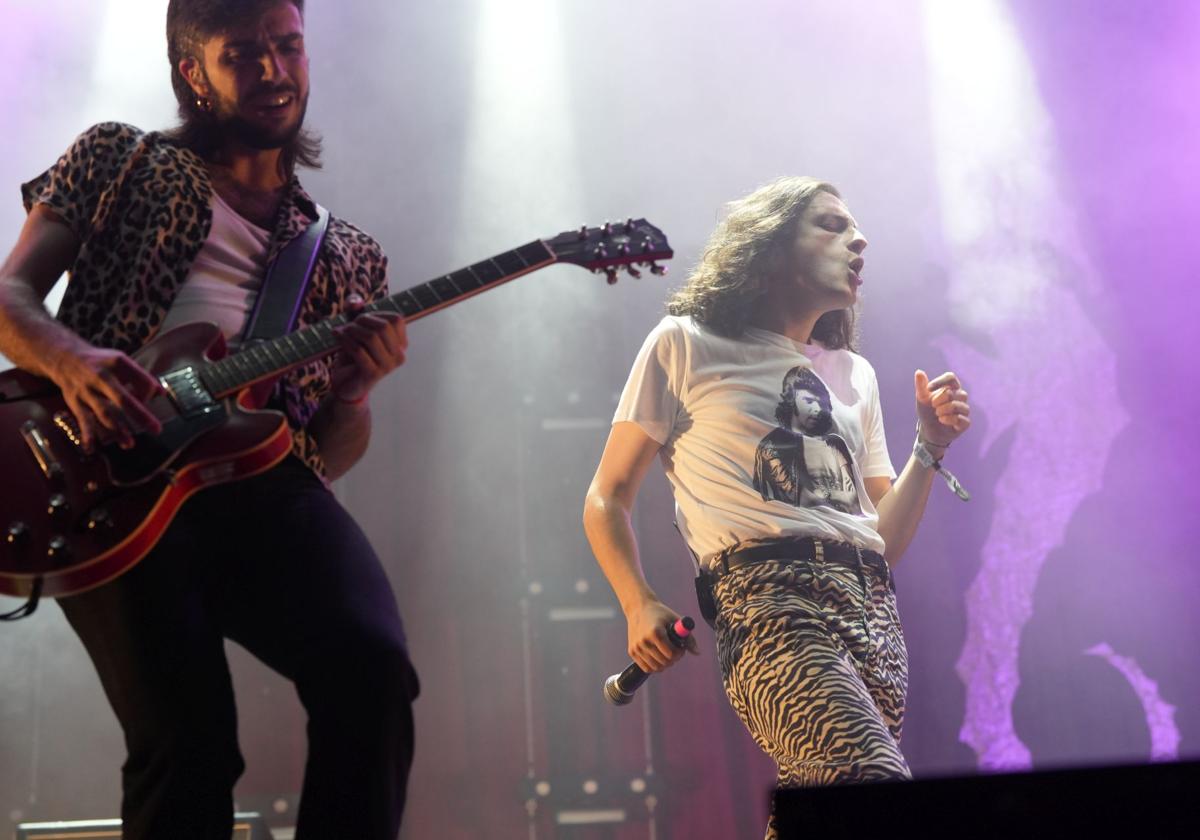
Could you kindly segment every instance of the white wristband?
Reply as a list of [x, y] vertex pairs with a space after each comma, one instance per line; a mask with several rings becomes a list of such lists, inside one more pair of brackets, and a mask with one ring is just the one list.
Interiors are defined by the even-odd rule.
[[970, 501], [970, 495], [954, 475], [943, 467], [940, 460], [934, 458], [918, 435], [913, 448], [913, 455], [922, 466], [933, 469], [940, 474], [957, 497], [964, 501]]

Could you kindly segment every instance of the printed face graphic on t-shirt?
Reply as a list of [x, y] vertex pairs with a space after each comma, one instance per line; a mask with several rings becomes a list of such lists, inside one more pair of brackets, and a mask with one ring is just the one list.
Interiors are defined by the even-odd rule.
[[820, 425], [823, 411], [820, 398], [813, 391], [805, 389], [796, 389], [794, 396], [794, 405], [793, 428], [797, 431], [803, 433], [811, 433]]
[[776, 417], [780, 425], [760, 441], [755, 456], [754, 485], [766, 502], [774, 500], [800, 507], [829, 507], [842, 512], [861, 515], [862, 511], [857, 492], [853, 461], [844, 438], [837, 431], [828, 389], [811, 369], [797, 366], [784, 376]]

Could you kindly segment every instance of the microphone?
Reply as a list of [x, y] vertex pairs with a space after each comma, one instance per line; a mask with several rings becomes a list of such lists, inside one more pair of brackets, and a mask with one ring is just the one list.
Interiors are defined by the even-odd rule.
[[[605, 699], [613, 705], [621, 706], [631, 702], [638, 687], [642, 685], [650, 675], [644, 671], [635, 663], [631, 662], [621, 673], [610, 676], [605, 682], [603, 688]], [[676, 647], [682, 649], [686, 647], [686, 641], [695, 626], [694, 620], [689, 616], [685, 616], [667, 628], [668, 640]]]

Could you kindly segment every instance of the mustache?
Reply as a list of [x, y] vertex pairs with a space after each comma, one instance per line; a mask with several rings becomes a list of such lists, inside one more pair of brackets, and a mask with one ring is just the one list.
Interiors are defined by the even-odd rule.
[[298, 97], [298, 89], [293, 85], [287, 83], [282, 85], [269, 85], [256, 88], [249, 94], [249, 98], [254, 99], [270, 97], [285, 94], [292, 95]]

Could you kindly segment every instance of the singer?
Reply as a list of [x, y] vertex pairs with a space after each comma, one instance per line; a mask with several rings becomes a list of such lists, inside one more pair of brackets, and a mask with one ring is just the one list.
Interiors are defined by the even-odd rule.
[[[699, 583], [712, 589], [718, 658], [728, 699], [759, 745], [778, 762], [781, 787], [909, 778], [909, 769], [899, 747], [907, 682], [907, 659], [890, 572], [914, 536], [937, 471], [965, 498], [966, 494], [940, 466], [949, 446], [971, 425], [967, 394], [955, 373], [914, 373], [917, 431], [913, 454], [898, 477], [888, 456], [875, 371], [855, 350], [855, 312], [868, 242], [834, 186], [811, 178], [786, 176], [733, 203], [714, 232], [699, 263], [637, 355], [585, 503], [584, 524], [589, 542], [627, 617], [629, 655], [646, 672], [661, 672], [683, 654], [667, 642], [665, 629], [679, 614], [659, 600], [643, 575], [629, 513], [654, 455], [659, 455], [673, 489], [680, 530], [698, 561]], [[772, 817], [766, 837], [777, 836]]]

